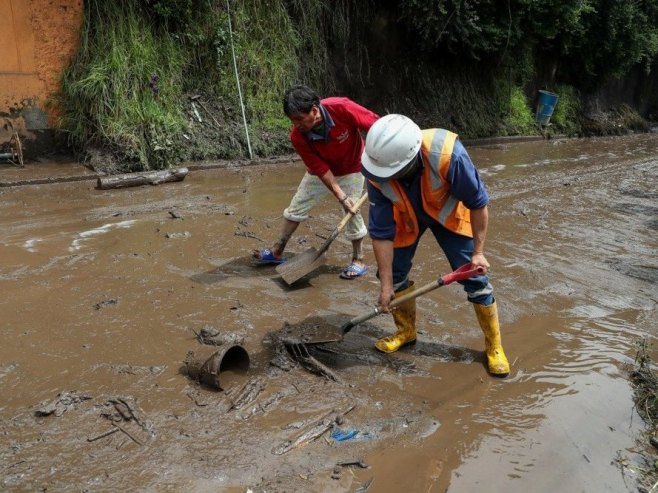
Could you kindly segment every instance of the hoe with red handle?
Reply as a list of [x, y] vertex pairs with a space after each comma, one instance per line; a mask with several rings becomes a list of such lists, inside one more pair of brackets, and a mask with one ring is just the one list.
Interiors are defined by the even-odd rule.
[[[308, 319], [300, 324], [293, 325], [285, 324], [283, 329], [278, 334], [281, 341], [286, 345], [298, 348], [310, 344], [319, 344], [342, 341], [345, 334], [357, 325], [378, 315], [384, 313], [381, 308], [377, 308], [366, 314], [354, 318], [339, 328], [319, 318]], [[485, 273], [484, 268], [475, 268], [469, 263], [434, 281], [392, 301], [389, 306], [391, 309], [409, 300], [427, 293], [442, 286], [458, 281], [466, 280]]]
[[[437, 280], [423, 286], [407, 294], [393, 300], [389, 305], [390, 310], [407, 301], [423, 295], [440, 287], [453, 283], [453, 282], [466, 280], [476, 276], [484, 274], [485, 270], [481, 267], [475, 268], [469, 263], [460, 267], [454, 271], [441, 277]], [[348, 333], [353, 327], [384, 312], [379, 307], [368, 313], [354, 318], [342, 326], [342, 330], [343, 334]]]

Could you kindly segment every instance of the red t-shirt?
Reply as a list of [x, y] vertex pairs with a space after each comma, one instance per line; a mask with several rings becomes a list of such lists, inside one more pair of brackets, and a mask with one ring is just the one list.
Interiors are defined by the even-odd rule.
[[328, 127], [328, 140], [311, 138], [296, 128], [291, 129], [290, 139], [293, 146], [303, 161], [309, 173], [318, 176], [322, 176], [330, 169], [335, 176], [341, 176], [361, 171], [361, 155], [363, 151], [364, 143], [361, 131], [367, 132], [379, 116], [371, 111], [344, 97], [331, 97], [321, 100], [321, 105], [330, 118], [331, 122], [325, 118], [325, 123]]

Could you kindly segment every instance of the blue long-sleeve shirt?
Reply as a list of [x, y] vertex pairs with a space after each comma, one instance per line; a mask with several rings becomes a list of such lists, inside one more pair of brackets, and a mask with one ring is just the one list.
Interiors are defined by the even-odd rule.
[[[469, 209], [479, 209], [489, 204], [489, 196], [477, 170], [462, 143], [456, 139], [454, 146], [447, 175], [447, 180], [450, 186], [450, 192]], [[384, 196], [380, 190], [368, 182], [369, 208], [369, 222], [368, 229], [371, 239], [391, 240], [395, 239], [396, 229], [391, 201]], [[421, 189], [422, 166], [418, 166], [416, 173], [407, 179], [398, 180], [398, 183], [402, 186], [414, 208], [419, 224], [427, 225], [437, 222], [424, 211], [422, 204]], [[422, 159], [418, 160], [422, 163]]]

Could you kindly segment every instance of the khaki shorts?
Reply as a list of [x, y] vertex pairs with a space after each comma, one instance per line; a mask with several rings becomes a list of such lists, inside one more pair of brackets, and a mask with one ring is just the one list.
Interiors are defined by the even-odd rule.
[[[318, 177], [307, 172], [302, 179], [290, 204], [283, 212], [283, 216], [290, 221], [302, 222], [308, 218], [311, 210], [314, 206], [328, 195], [333, 196], [329, 190]], [[335, 178], [342, 189], [355, 203], [361, 197], [364, 189], [364, 176], [360, 173], [354, 173]], [[367, 235], [367, 230], [361, 214], [357, 213], [346, 225], [345, 234], [346, 238], [352, 241], [360, 239]], [[342, 206], [340, 210], [344, 214]]]

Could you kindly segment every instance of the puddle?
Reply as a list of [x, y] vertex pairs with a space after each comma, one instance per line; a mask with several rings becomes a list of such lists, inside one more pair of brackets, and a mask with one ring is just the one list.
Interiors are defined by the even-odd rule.
[[[620, 467], [620, 459], [636, 465], [635, 440], [644, 425], [635, 412], [626, 372], [642, 336], [655, 342], [657, 241], [653, 217], [658, 169], [658, 135], [520, 143], [470, 149], [492, 195], [487, 256], [501, 316], [503, 342], [513, 370], [504, 381], [486, 375], [483, 335], [460, 287], [452, 285], [418, 299], [418, 344], [386, 357], [374, 351], [373, 340], [395, 331], [391, 317], [383, 315], [353, 329], [343, 340], [314, 348], [311, 354], [340, 378], [338, 382], [313, 374], [296, 365], [275, 365], [270, 333], [315, 317], [336, 327], [374, 308], [379, 291], [370, 241], [364, 242], [370, 272], [354, 282], [337, 277], [351, 256], [351, 243], [340, 236], [328, 251], [328, 264], [293, 288], [280, 281], [273, 267], [253, 265], [249, 253], [277, 237], [282, 212], [304, 171], [299, 163], [191, 172], [183, 182], [116, 191], [98, 191], [86, 181], [1, 189], [0, 288], [3, 340], [0, 350], [0, 463], [4, 464], [0, 488], [8, 491], [67, 490], [316, 491], [352, 491], [371, 483], [370, 491], [470, 492], [483, 487], [493, 491], [552, 491], [635, 491], [634, 475]], [[222, 376], [230, 393], [205, 388], [179, 372], [188, 352], [198, 347], [197, 335], [205, 326], [240, 335], [252, 361], [247, 375], [226, 371]], [[343, 215], [329, 200], [298, 231], [289, 246], [291, 255], [321, 244]], [[419, 285], [430, 283], [449, 269], [429, 234], [420, 243], [412, 275]], [[130, 398], [143, 423], [120, 417], [122, 430], [88, 442], [115, 426], [105, 415], [109, 399]], [[280, 456], [270, 452], [311, 429], [332, 412], [342, 416], [324, 432]], [[69, 391], [91, 397], [71, 404], [62, 415], [35, 416], [38, 406]], [[332, 428], [360, 431], [355, 437], [338, 442], [329, 438]], [[360, 459], [370, 468], [347, 466], [332, 480], [337, 462]]]

